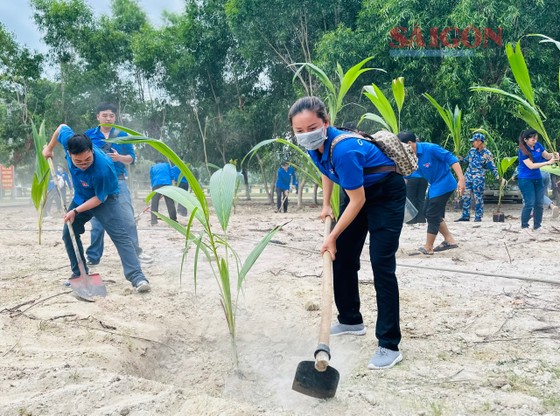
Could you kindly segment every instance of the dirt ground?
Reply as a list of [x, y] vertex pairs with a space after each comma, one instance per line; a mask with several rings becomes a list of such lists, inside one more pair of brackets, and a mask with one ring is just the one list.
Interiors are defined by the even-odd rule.
[[[190, 256], [180, 279], [183, 238], [165, 225], [150, 227], [148, 214], [141, 215], [139, 226], [141, 245], [156, 260], [143, 268], [152, 285], [152, 293], [137, 295], [123, 276], [115, 248], [106, 238], [106, 251], [100, 265], [91, 270], [102, 274], [110, 295], [91, 304], [75, 299], [62, 284], [71, 274], [61, 238], [61, 220], [47, 218], [42, 242], [39, 246], [35, 212], [32, 206], [1, 207], [0, 244], [0, 415], [371, 415], [560, 415], [560, 296], [559, 259], [560, 223], [545, 212], [545, 232], [534, 242], [521, 235], [519, 223], [520, 205], [506, 205], [507, 223], [492, 223], [492, 206], [487, 204], [484, 222], [448, 222], [461, 247], [430, 256], [412, 255], [425, 238], [425, 225], [404, 226], [397, 270], [400, 287], [403, 362], [385, 372], [366, 369], [376, 345], [374, 330], [376, 311], [371, 269], [364, 250], [361, 279], [362, 310], [368, 331], [365, 336], [331, 338], [332, 364], [342, 376], [334, 399], [317, 400], [290, 390], [298, 362], [312, 359], [317, 340], [320, 312], [305, 310], [308, 302], [320, 303], [322, 226], [316, 207], [279, 214], [262, 202], [241, 202], [231, 220], [230, 240], [243, 259], [270, 228], [289, 220], [250, 272], [239, 300], [237, 331], [239, 366], [235, 369], [230, 341], [214, 278], [202, 267], [195, 294]], [[451, 221], [459, 213], [447, 212]]]

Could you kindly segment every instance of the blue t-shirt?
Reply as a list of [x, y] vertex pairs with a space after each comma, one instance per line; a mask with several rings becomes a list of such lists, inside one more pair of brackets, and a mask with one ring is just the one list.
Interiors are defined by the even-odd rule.
[[332, 142], [339, 134], [346, 134], [349, 132], [341, 131], [331, 126], [327, 128], [327, 139], [324, 143], [324, 153], [322, 154], [316, 150], [307, 152], [315, 164], [321, 172], [334, 182], [340, 185], [343, 189], [352, 190], [360, 188], [362, 186], [367, 187], [383, 179], [390, 172], [385, 172], [369, 174], [364, 174], [364, 168], [383, 166], [395, 166], [395, 163], [380, 150], [377, 146], [366, 140], [350, 138], [341, 141], [335, 146], [331, 165], [330, 150]]
[[161, 163], [157, 163], [150, 168], [150, 174], [151, 184], [152, 188], [156, 186], [172, 185], [172, 175], [170, 163], [162, 162]]
[[101, 202], [105, 202], [109, 195], [119, 195], [119, 188], [117, 176], [113, 162], [105, 153], [95, 146], [93, 146], [93, 163], [85, 170], [81, 170], [74, 165], [68, 152], [67, 145], [69, 139], [75, 135], [73, 131], [68, 125], [63, 125], [60, 129], [57, 139], [63, 146], [66, 152], [66, 158], [68, 163], [68, 167], [74, 184], [74, 201], [78, 206], [96, 195]]
[[[518, 178], [525, 179], [541, 179], [542, 177], [540, 169], [529, 169], [523, 161], [530, 158], [522, 152], [521, 149], [518, 149], [518, 162], [519, 160]], [[533, 149], [528, 148], [532, 155], [534, 163], [542, 163], [548, 161], [543, 157], [544, 147], [538, 142], [536, 142]]]
[[450, 152], [438, 145], [419, 141], [416, 145], [416, 151], [418, 158], [418, 172], [429, 182], [428, 198], [434, 198], [455, 190], [457, 187], [457, 182], [450, 169], [450, 166], [458, 162], [458, 158]]
[[[181, 172], [178, 166], [177, 167], [176, 165], [171, 168], [172, 179], [176, 182], [178, 182], [178, 179], [181, 174]], [[188, 182], [185, 177], [186, 176], [182, 176], [181, 181], [179, 182], [184, 183], [188, 183]]]
[[[115, 149], [119, 154], [126, 155], [130, 155], [133, 159], [132, 164], [136, 159], [136, 158], [132, 144], [120, 144], [108, 143], [105, 141], [105, 137], [99, 125], [98, 127], [87, 130], [84, 134], [88, 136], [92, 141], [93, 144], [101, 149], [107, 154], [112, 153], [111, 149]], [[117, 175], [121, 175], [128, 176], [126, 165], [121, 162], [114, 162]], [[112, 128], [109, 135], [109, 138], [122, 137], [128, 136], [125, 132]]]
[[298, 184], [297, 179], [295, 173], [295, 169], [290, 165], [287, 170], [287, 171], [282, 167], [279, 168], [277, 174], [276, 188], [284, 191], [290, 189], [291, 184], [297, 188]]

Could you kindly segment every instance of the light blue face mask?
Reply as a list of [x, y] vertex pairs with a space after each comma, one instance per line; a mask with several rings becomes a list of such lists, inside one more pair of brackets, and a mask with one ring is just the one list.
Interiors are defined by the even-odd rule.
[[298, 144], [302, 146], [308, 150], [315, 150], [319, 148], [322, 143], [326, 140], [326, 136], [324, 133], [324, 127], [321, 127], [313, 131], [304, 133], [296, 133], [295, 135]]

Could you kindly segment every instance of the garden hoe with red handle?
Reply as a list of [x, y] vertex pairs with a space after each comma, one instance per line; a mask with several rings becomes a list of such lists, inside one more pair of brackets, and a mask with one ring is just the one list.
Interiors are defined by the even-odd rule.
[[[338, 371], [329, 365], [329, 361], [331, 357], [329, 345], [331, 320], [332, 316], [332, 279], [333, 275], [332, 266], [332, 259], [330, 254], [327, 250], [323, 255], [323, 279], [321, 309], [321, 316], [319, 338], [319, 342], [315, 352], [315, 361], [304, 361], [300, 362], [297, 368], [292, 387], [293, 390], [312, 397], [319, 398], [331, 398], [335, 395], [340, 376]], [[331, 218], [327, 217], [325, 221], [324, 239], [326, 240], [331, 231]]]
[[[70, 286], [74, 293], [78, 298], [86, 301], [93, 302], [95, 296], [103, 297], [107, 296], [107, 289], [99, 274], [87, 274], [79, 251], [72, 223], [68, 220], [67, 225], [71, 238], [73, 249], [77, 259], [80, 273], [80, 276], [69, 279]], [[65, 211], [66, 213], [67, 211], [66, 203], [62, 196], [53, 163], [51, 158], [47, 158], [53, 180]]]

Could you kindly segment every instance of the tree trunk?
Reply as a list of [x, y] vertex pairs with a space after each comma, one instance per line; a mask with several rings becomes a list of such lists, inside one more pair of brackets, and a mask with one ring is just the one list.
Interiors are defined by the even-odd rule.
[[297, 209], [300, 210], [303, 208], [303, 190], [307, 179], [303, 178], [299, 184], [297, 195]]
[[248, 173], [246, 168], [245, 166], [242, 170], [242, 174], [244, 179], [245, 189], [245, 198], [248, 202], [249, 201], [251, 200], [250, 191], [250, 187], [248, 181]]
[[319, 205], [318, 200], [318, 191], [319, 185], [317, 184], [314, 185], [313, 198], [313, 202], [315, 205]]

